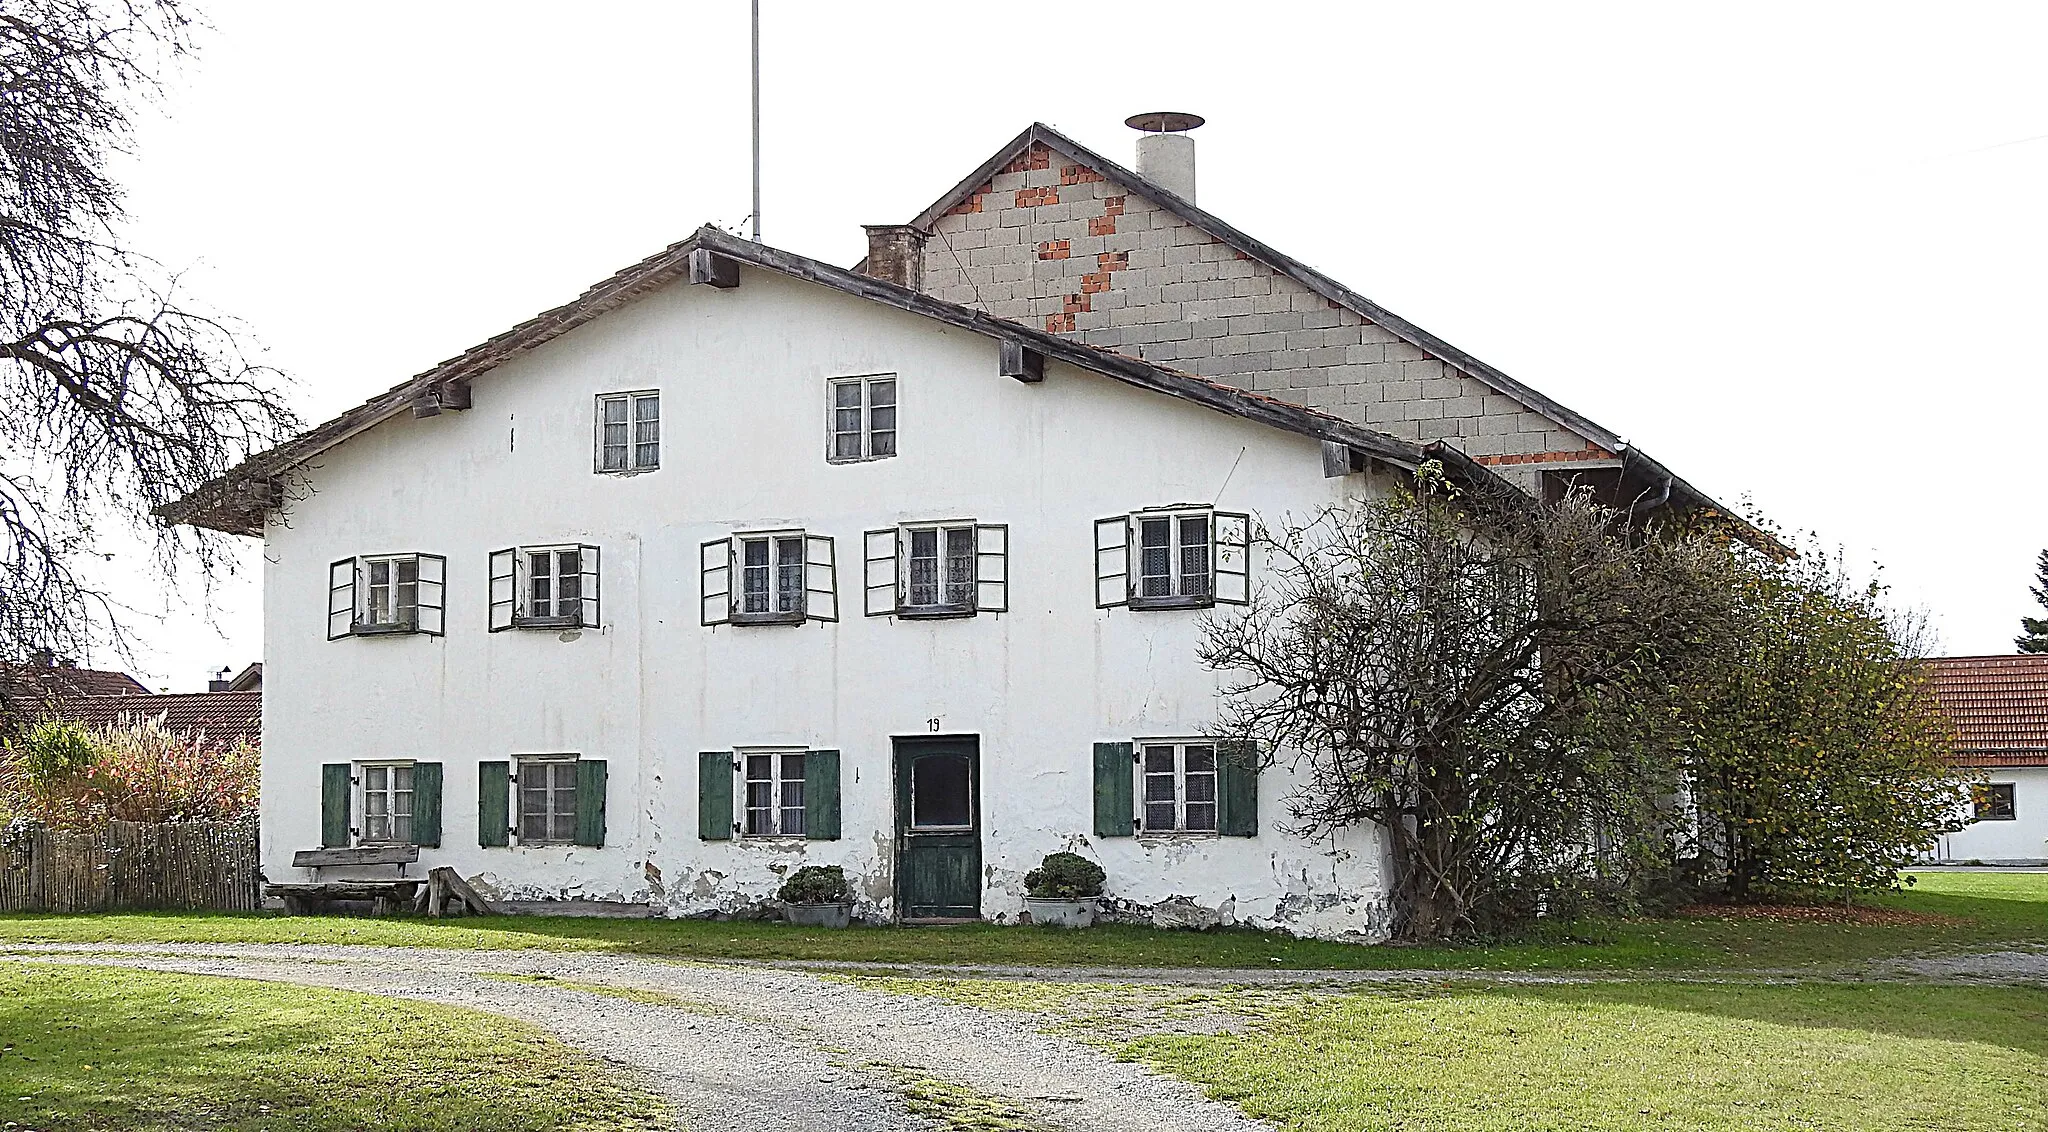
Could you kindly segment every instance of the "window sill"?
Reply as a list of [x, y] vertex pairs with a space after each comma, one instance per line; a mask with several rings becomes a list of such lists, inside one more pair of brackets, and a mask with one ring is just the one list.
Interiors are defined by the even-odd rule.
[[510, 627], [516, 630], [536, 630], [547, 631], [586, 628], [579, 617], [553, 617], [543, 618], [523, 617], [514, 619]]
[[897, 618], [908, 620], [936, 620], [970, 618], [977, 615], [978, 611], [975, 607], [933, 606], [929, 607], [899, 607], [894, 614]]
[[594, 469], [594, 474], [618, 478], [626, 478], [660, 470], [660, 466], [658, 464], [643, 467], [612, 469]]
[[869, 463], [896, 458], [896, 453], [855, 457], [839, 457], [827, 456], [827, 465], [847, 465]]
[[809, 838], [803, 834], [786, 834], [758, 835], [738, 834], [732, 839], [736, 844], [781, 849], [797, 847], [807, 844]]
[[1213, 597], [1168, 597], [1132, 598], [1128, 603], [1129, 608], [1136, 610], [1159, 610], [1200, 609], [1213, 607], [1215, 603]]
[[806, 614], [802, 612], [790, 613], [743, 613], [735, 612], [729, 615], [731, 623], [738, 625], [757, 625], [802, 624], [806, 619]]
[[398, 623], [389, 624], [358, 624], [351, 627], [350, 636], [390, 636], [414, 634], [420, 632], [416, 624]]
[[2016, 815], [2009, 815], [2005, 816], [1995, 816], [1973, 817], [1972, 824], [1984, 822], [1998, 822], [2017, 821]]
[[1153, 841], [1181, 841], [1221, 839], [1220, 831], [1139, 830], [1134, 834], [1140, 842]]

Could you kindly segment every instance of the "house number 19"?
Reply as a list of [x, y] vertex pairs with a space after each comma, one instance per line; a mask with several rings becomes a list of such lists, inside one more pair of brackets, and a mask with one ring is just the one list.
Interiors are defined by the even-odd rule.
[[941, 719], [936, 716], [927, 720], [928, 726], [930, 731], [935, 732], [940, 731]]

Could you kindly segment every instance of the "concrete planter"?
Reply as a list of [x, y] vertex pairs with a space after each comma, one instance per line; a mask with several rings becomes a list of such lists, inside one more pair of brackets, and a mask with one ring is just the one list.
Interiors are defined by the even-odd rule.
[[1093, 897], [1074, 899], [1044, 899], [1027, 896], [1024, 901], [1033, 925], [1052, 926], [1073, 929], [1087, 928], [1093, 925], [1097, 917], [1099, 898]]
[[784, 916], [788, 922], [798, 925], [838, 929], [848, 927], [853, 906], [849, 903], [819, 904], [799, 904], [789, 903], [783, 905]]

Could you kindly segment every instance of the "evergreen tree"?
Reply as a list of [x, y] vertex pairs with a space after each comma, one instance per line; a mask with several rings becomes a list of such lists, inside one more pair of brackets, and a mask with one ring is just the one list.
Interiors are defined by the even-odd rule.
[[[2018, 652], [2029, 654], [2048, 654], [2048, 616], [2038, 618], [2022, 617], [2024, 634], [2014, 639]], [[2037, 578], [2030, 591], [2037, 602], [2048, 613], [2048, 549], [2043, 549], [2037, 560]]]

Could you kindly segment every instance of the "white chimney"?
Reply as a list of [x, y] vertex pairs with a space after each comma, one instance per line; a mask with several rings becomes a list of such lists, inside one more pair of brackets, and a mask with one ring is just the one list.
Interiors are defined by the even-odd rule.
[[1125, 125], [1143, 133], [1137, 144], [1137, 172], [1147, 180], [1192, 203], [1196, 200], [1196, 173], [1194, 143], [1186, 132], [1204, 124], [1204, 119], [1197, 115], [1180, 112], [1149, 112], [1130, 116]]

